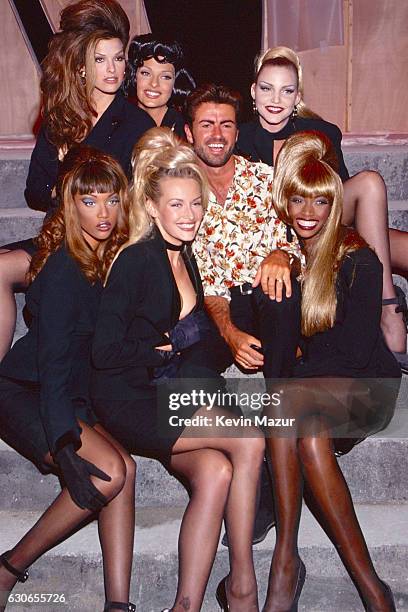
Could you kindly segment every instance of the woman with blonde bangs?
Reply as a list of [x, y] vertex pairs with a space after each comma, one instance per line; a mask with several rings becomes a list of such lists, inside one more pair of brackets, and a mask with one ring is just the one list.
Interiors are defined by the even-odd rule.
[[56, 186], [62, 204], [45, 223], [37, 241], [38, 249], [33, 257], [28, 275], [30, 284], [27, 294], [27, 307], [32, 318], [30, 329], [6, 355], [0, 366], [0, 437], [20, 454], [34, 463], [42, 473], [55, 473], [62, 481], [62, 491], [27, 534], [11, 549], [0, 556], [0, 611], [5, 610], [8, 596], [17, 581], [23, 582], [28, 578], [27, 567], [90, 519], [97, 518], [103, 557], [106, 602], [104, 612], [136, 609], [128, 602], [133, 551], [135, 464], [129, 455], [97, 421], [89, 399], [91, 341], [102, 289], [102, 282], [118, 248], [127, 238], [127, 179], [117, 161], [94, 148], [82, 145], [70, 149], [61, 165], [61, 179]]
[[[189, 484], [190, 500], [182, 521], [179, 539], [179, 571], [177, 591], [172, 611], [199, 612], [216, 552], [224, 511], [232, 553], [230, 574], [219, 584], [216, 596], [222, 609], [234, 612], [258, 611], [256, 581], [252, 557], [252, 538], [257, 481], [264, 454], [263, 436], [254, 428], [245, 428], [245, 433], [239, 428], [234, 432], [226, 426], [215, 427], [215, 416], [231, 414], [225, 410], [207, 409], [192, 399], [187, 407], [183, 404], [170, 408], [170, 400], [193, 392], [186, 380], [169, 381], [182, 375], [182, 369], [190, 347], [197, 343], [209, 324], [203, 308], [203, 291], [191, 245], [202, 219], [208, 196], [207, 179], [192, 149], [167, 128], [154, 128], [145, 134], [134, 151], [129, 238], [112, 266], [102, 298], [93, 345], [94, 377], [94, 404], [97, 415], [108, 430], [129, 452], [158, 458]], [[197, 416], [197, 425], [187, 420]], [[198, 421], [210, 415], [208, 423]]]
[[309, 506], [335, 546], [357, 590], [366, 610], [381, 612], [396, 611], [390, 588], [377, 575], [355, 513], [349, 490], [335, 456], [348, 452], [367, 436], [384, 429], [392, 418], [401, 376], [397, 362], [385, 344], [380, 329], [381, 307], [382, 267], [376, 255], [356, 232], [341, 225], [343, 197], [342, 181], [332, 167], [334, 151], [330, 141], [319, 132], [301, 132], [288, 138], [278, 155], [272, 196], [278, 215], [293, 228], [301, 242], [306, 259], [306, 269], [302, 281], [302, 355], [295, 368], [293, 379], [285, 386], [285, 402], [271, 412], [272, 417], [289, 416], [295, 419], [293, 428], [279, 436], [266, 432], [266, 444], [270, 453], [273, 478], [277, 533], [264, 612], [296, 611], [306, 575], [306, 568], [299, 555], [297, 541], [303, 494]]
[[[129, 36], [129, 20], [117, 0], [80, 0], [64, 8], [61, 14], [61, 30], [51, 40], [48, 53], [42, 65], [43, 73], [41, 81], [43, 121], [31, 159], [25, 193], [29, 207], [49, 213], [56, 207], [55, 187], [59, 164], [72, 146], [82, 143], [95, 147], [111, 155], [119, 162], [126, 173], [130, 176], [130, 159], [134, 144], [145, 131], [154, 125], [153, 121], [144, 113], [126, 100], [121, 91], [126, 66], [125, 51]], [[31, 258], [36, 248], [33, 240], [29, 239], [5, 245], [0, 250], [0, 361], [10, 347], [14, 332], [16, 317], [15, 290], [21, 291], [26, 288], [26, 276]]]
[[337, 168], [344, 185], [344, 207], [342, 220], [345, 225], [354, 225], [359, 233], [376, 252], [383, 266], [383, 304], [381, 326], [387, 344], [403, 367], [408, 367], [406, 360], [406, 327], [403, 316], [407, 308], [403, 294], [393, 285], [391, 269], [407, 272], [408, 233], [388, 228], [388, 210], [386, 186], [381, 176], [376, 171], [363, 171], [350, 178], [344, 162], [341, 146], [342, 134], [337, 126], [324, 120], [307, 108], [303, 100], [304, 87], [302, 69], [299, 58], [293, 50], [286, 47], [273, 47], [256, 57], [254, 81], [251, 87], [256, 119], [240, 126], [237, 147], [242, 154], [249, 155], [252, 161], [262, 161], [273, 166], [279, 149], [288, 137], [300, 131], [316, 130], [326, 135], [333, 144], [337, 159]]

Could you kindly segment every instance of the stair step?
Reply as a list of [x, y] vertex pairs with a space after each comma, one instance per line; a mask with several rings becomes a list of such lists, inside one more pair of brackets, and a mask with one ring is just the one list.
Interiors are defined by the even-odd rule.
[[44, 213], [39, 211], [35, 211], [27, 207], [23, 208], [0, 208], [0, 245], [2, 245], [33, 237], [37, 235], [43, 223]]
[[[97, 527], [95, 521], [49, 552], [32, 566], [29, 581], [16, 587], [14, 593], [65, 593], [68, 611], [87, 612], [101, 610], [103, 599], [103, 583], [100, 551], [97, 536]], [[171, 507], [165, 511], [152, 507], [138, 510], [135, 543], [133, 577], [131, 598], [141, 612], [156, 612], [171, 604], [176, 585], [177, 567], [177, 541], [182, 511]], [[361, 603], [333, 547], [308, 510], [304, 507], [299, 536], [299, 550], [307, 568], [306, 584], [300, 603], [300, 611], [321, 612], [325, 611], [352, 612], [361, 610]], [[398, 610], [408, 610], [408, 585], [406, 567], [408, 548], [408, 534], [406, 528], [408, 517], [408, 504], [396, 505], [357, 505], [356, 510], [379, 576], [391, 584], [396, 596]], [[0, 513], [0, 539], [4, 549], [10, 548], [33, 524], [39, 514], [9, 511]], [[264, 597], [275, 537], [273, 529], [264, 542], [253, 548], [261, 603]], [[219, 545], [202, 612], [216, 612], [214, 594], [217, 583], [228, 571], [228, 550]], [[27, 609], [31, 612], [65, 609], [60, 605], [51, 608], [32, 605], [22, 608], [20, 604], [6, 609], [17, 612]]]
[[[341, 457], [339, 461], [356, 502], [367, 503], [404, 502], [408, 500], [408, 377], [404, 377], [395, 416], [387, 429], [376, 436], [371, 437], [355, 447], [348, 455]], [[52, 501], [59, 491], [59, 483], [56, 477], [52, 475], [42, 476], [33, 465], [0, 440], [0, 490], [7, 493], [0, 496], [0, 510], [40, 510]], [[137, 506], [184, 506], [188, 498], [184, 488], [157, 460], [140, 457], [136, 457], [138, 467], [136, 488]]]

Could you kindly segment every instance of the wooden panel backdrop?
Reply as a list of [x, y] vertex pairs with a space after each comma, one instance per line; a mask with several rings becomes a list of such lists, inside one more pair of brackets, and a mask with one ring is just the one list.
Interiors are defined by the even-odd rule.
[[[0, 0], [0, 55], [8, 60], [0, 62], [0, 78], [3, 85], [0, 100], [0, 145], [2, 140], [32, 139], [32, 129], [38, 115], [40, 99], [39, 82], [39, 76], [27, 48], [8, 0]], [[150, 31], [143, 0], [120, 0], [121, 4], [128, 15], [131, 23], [131, 37], [136, 33], [145, 33]], [[41, 0], [54, 29], [58, 28], [60, 11], [73, 0]]]

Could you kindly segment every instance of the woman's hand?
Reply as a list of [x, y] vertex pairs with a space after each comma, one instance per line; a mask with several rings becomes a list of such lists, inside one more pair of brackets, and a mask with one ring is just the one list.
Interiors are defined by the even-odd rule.
[[87, 509], [93, 512], [98, 512], [106, 505], [108, 500], [94, 485], [91, 480], [90, 476], [95, 476], [105, 481], [111, 481], [111, 477], [90, 462], [80, 457], [75, 451], [73, 446], [71, 442], [55, 453], [55, 460], [61, 472], [65, 484], [74, 503], [82, 509]]

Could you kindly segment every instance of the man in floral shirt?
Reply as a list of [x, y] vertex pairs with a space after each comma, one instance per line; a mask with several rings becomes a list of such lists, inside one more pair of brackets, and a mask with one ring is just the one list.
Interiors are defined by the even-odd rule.
[[196, 350], [200, 355], [197, 365], [203, 373], [208, 369], [208, 375], [222, 372], [234, 361], [245, 370], [262, 369], [266, 377], [290, 376], [299, 335], [299, 291], [297, 283], [290, 275], [290, 266], [294, 258], [300, 261], [300, 249], [296, 237], [288, 238], [288, 227], [278, 219], [271, 200], [273, 169], [265, 164], [251, 162], [233, 154], [238, 132], [237, 123], [240, 101], [239, 96], [224, 86], [208, 85], [196, 90], [188, 97], [186, 111], [187, 119], [186, 134], [207, 174], [211, 190], [209, 205], [193, 247], [204, 286], [205, 305], [222, 338], [214, 334], [206, 347], [201, 341]]

